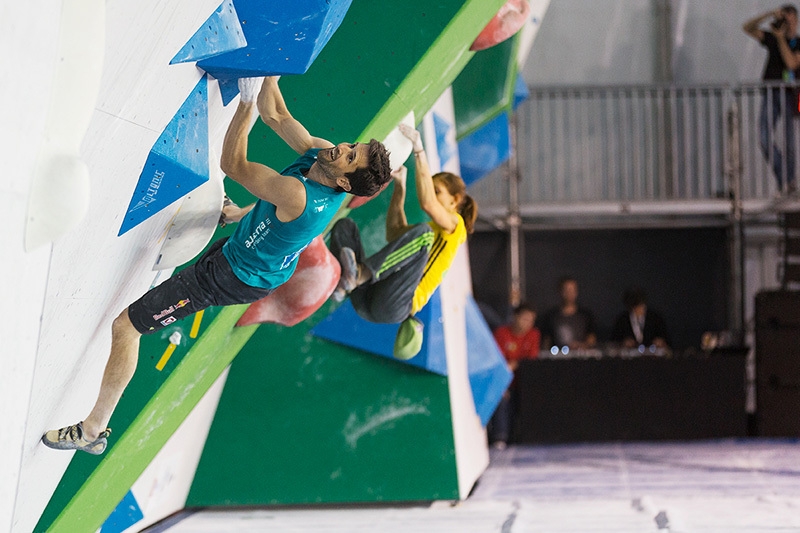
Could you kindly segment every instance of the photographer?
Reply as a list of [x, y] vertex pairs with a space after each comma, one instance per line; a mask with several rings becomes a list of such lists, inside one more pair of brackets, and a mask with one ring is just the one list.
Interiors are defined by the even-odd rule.
[[[795, 117], [798, 113], [798, 101], [792, 89], [782, 90], [776, 88], [763, 92], [760, 119], [760, 144], [765, 157], [771, 164], [776, 177], [778, 187], [782, 192], [785, 182], [788, 192], [795, 191]], [[798, 19], [796, 6], [787, 3], [779, 9], [762, 14], [744, 23], [742, 30], [767, 48], [768, 54], [762, 78], [765, 81], [781, 81], [794, 83], [796, 79], [796, 72], [800, 65], [800, 38], [796, 35]], [[783, 116], [784, 131], [782, 147], [774, 142], [774, 130], [780, 116]], [[768, 30], [761, 29], [761, 24], [768, 19], [772, 19]]]

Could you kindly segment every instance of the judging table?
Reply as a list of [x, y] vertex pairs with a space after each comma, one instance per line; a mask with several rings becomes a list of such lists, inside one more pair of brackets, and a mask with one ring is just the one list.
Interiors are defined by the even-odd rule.
[[747, 418], [745, 410], [745, 357], [743, 353], [674, 358], [669, 353], [646, 350], [608, 350], [578, 350], [567, 354], [543, 352], [538, 359], [521, 361], [516, 372], [516, 394], [515, 441], [523, 443], [547, 443], [618, 440], [652, 440], [738, 437], [747, 435]]

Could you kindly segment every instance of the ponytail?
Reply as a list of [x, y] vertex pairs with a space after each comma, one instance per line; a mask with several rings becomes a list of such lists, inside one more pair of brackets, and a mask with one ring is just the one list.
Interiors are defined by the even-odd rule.
[[472, 197], [465, 193], [459, 211], [459, 212], [463, 219], [468, 234], [472, 234], [474, 230], [474, 226], [478, 213], [478, 207], [476, 202]]

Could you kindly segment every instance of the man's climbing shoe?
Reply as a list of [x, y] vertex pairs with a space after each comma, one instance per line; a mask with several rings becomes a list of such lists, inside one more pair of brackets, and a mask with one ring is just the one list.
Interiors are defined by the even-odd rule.
[[110, 427], [101, 432], [97, 439], [90, 441], [84, 439], [83, 432], [82, 422], [79, 423], [56, 430], [50, 430], [43, 435], [41, 441], [47, 446], [54, 449], [67, 450], [81, 450], [94, 455], [98, 455], [103, 453], [107, 446], [107, 438], [111, 432]]

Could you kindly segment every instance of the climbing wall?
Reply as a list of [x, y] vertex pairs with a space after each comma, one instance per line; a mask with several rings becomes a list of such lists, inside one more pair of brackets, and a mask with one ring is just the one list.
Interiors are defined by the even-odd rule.
[[511, 141], [509, 129], [509, 112], [528, 96], [527, 86], [519, 73], [524, 64], [549, 4], [549, 0], [533, 0], [521, 30], [512, 37], [494, 46], [477, 52], [454, 82], [453, 87], [459, 151], [464, 154], [461, 164], [461, 174], [468, 186], [484, 177], [509, 159], [511, 148]]
[[[0, 343], [4, 347], [0, 362], [0, 417], [4, 422], [4, 431], [0, 432], [0, 479], [5, 480], [0, 486], [0, 531], [10, 531], [13, 520], [23, 447], [27, 444], [25, 437], [27, 409], [36, 361], [36, 349], [45, 294], [50, 249], [43, 247], [29, 254], [24, 251], [25, 219], [28, 193], [35, 167], [36, 157], [43, 139], [47, 109], [43, 103], [48, 100], [53, 82], [61, 0], [4, 5], [0, 19], [0, 42], [5, 50], [30, 49], [30, 54], [7, 54], [3, 61], [6, 72], [24, 83], [4, 83], [0, 89], [5, 105], [0, 106], [0, 143], [7, 166], [5, 179], [0, 180], [0, 198], [6, 209], [6, 223], [0, 238], [4, 259], [0, 268], [0, 280], [4, 301], [0, 323]], [[37, 20], [35, 25], [19, 24], [18, 20]]]
[[[73, 453], [59, 453], [42, 447], [38, 439], [45, 430], [75, 422], [92, 407], [109, 348], [110, 320], [156, 280], [152, 267], [169, 224], [180, 203], [169, 205], [121, 237], [117, 235], [150, 151], [204, 75], [191, 64], [169, 66], [170, 58], [219, 6], [219, 2], [140, 3], [101, 2], [108, 12], [101, 12], [104, 49], [97, 97], [89, 111], [86, 130], [78, 133], [79, 156], [88, 169], [88, 199], [87, 215], [51, 244], [44, 243], [26, 253], [22, 240], [31, 214], [25, 201], [32, 188], [20, 168], [20, 197], [9, 205], [21, 206], [14, 225], [16, 241], [7, 247], [9, 264], [19, 265], [26, 274], [6, 277], [17, 309], [3, 308], [12, 321], [21, 320], [19, 331], [3, 335], [4, 341], [23, 343], [17, 351], [28, 376], [3, 373], [3, 391], [12, 389], [15, 398], [1, 408], [10, 408], [10, 419], [23, 422], [14, 426], [16, 464], [10, 478], [19, 480], [15, 488], [14, 505], [7, 524], [11, 531], [32, 531], [72, 457]], [[29, 94], [18, 94], [20, 110], [45, 108], [39, 131], [28, 140], [35, 152], [59, 132], [46, 129], [52, 110], [42, 103], [69, 97], [62, 85], [46, 84], [40, 74], [28, 77], [20, 70]], [[206, 132], [208, 148], [217, 152], [232, 110], [223, 109], [216, 83], [208, 83]], [[43, 51], [32, 45], [32, 49], [56, 63], [57, 46]], [[59, 35], [61, 19], [56, 16], [49, 31]], [[39, 20], [26, 12], [18, 13], [14, 20]], [[56, 174], [50, 177], [57, 181], [71, 176]], [[60, 5], [52, 5], [53, 14], [62, 12]], [[19, 119], [4, 124], [25, 124]], [[41, 19], [46, 22], [53, 17], [49, 13]], [[78, 20], [77, 30], [84, 31]]]
[[[469, 436], [482, 447], [480, 422], [468, 390], [468, 402], [451, 402], [450, 378], [311, 335], [308, 331], [333, 311], [336, 306], [330, 303], [305, 323], [292, 328], [262, 325], [233, 364], [187, 505], [238, 505], [450, 499], [465, 497], [477, 475], [469, 470], [462, 473], [466, 490], [460, 487], [454, 431], [454, 405], [467, 405], [471, 411]], [[443, 2], [432, 8], [426, 3], [397, 3], [390, 6], [355, 2], [338, 33], [305, 76], [294, 79], [283, 79], [285, 90], [294, 89], [287, 101], [313, 132], [318, 128], [336, 141], [356, 136], [365, 139], [358, 124], [378, 125], [382, 116], [394, 116], [394, 123], [405, 113], [387, 115], [404, 102], [420, 116], [429, 109], [457, 73], [446, 68], [454, 62], [450, 54], [434, 54], [430, 48], [469, 47], [469, 34], [457, 32], [460, 11], [476, 8], [476, 3]], [[367, 254], [384, 244], [384, 217], [389, 199], [388, 193], [349, 213], [361, 230]], [[413, 189], [413, 160], [406, 207], [410, 223], [423, 221]], [[327, 58], [346, 56], [354, 65], [349, 78], [336, 78], [337, 63]], [[265, 131], [265, 144], [258, 157], [273, 158], [282, 147]], [[261, 438], [228, 439], [229, 435], [246, 427], [258, 428]], [[461, 450], [479, 470], [488, 458]], [[466, 366], [454, 380], [468, 387]], [[488, 20], [494, 9], [481, 5], [481, 16]], [[470, 33], [477, 34], [483, 24], [473, 23]], [[235, 461], [220, 461], [224, 455], [235, 456]], [[391, 123], [376, 131], [384, 135]], [[409, 79], [425, 81], [413, 86]]]
[[[309, 335], [310, 328], [332, 309], [327, 306], [295, 329], [275, 326], [232, 328], [243, 308], [208, 309], [194, 338], [187, 334], [195, 326], [193, 317], [143, 341], [138, 372], [114, 415], [109, 450], [101, 457], [51, 451], [37, 442], [44, 430], [75, 422], [92, 407], [109, 348], [110, 322], [126, 304], [171, 273], [152, 271], [185, 198], [181, 193], [199, 189], [211, 180], [224, 130], [232, 115], [235, 86], [206, 77], [193, 63], [211, 51], [189, 52], [192, 42], [205, 43], [222, 28], [237, 33], [225, 11], [238, 2], [174, 2], [167, 6], [154, 0], [144, 3], [105, 2], [106, 37], [103, 74], [80, 154], [88, 169], [90, 197], [88, 215], [53, 243], [26, 254], [20, 241], [10, 243], [11, 259], [30, 267], [17, 273], [30, 283], [19, 299], [26, 300], [10, 322], [20, 326], [13, 337], [30, 363], [11, 365], [11, 375], [20, 379], [9, 404], [25, 415], [11, 415], [24, 437], [5, 437], [19, 453], [2, 466], [19, 485], [4, 508], [11, 530], [93, 531], [105, 521], [104, 531], [133, 529], [177, 509], [198, 456], [221, 390], [225, 388], [187, 503], [192, 504], [397, 500], [464, 497], [485, 461], [485, 448], [470, 470], [458, 471], [470, 455], [459, 450], [455, 416], [452, 379], [339, 346]], [[388, 6], [362, 0], [354, 2], [342, 19], [326, 19], [319, 32], [332, 39], [323, 50], [312, 46], [313, 64], [303, 76], [284, 76], [280, 84], [293, 113], [315, 134], [337, 141], [383, 138], [410, 110], [421, 118], [469, 60], [468, 44], [503, 2], [410, 2]], [[251, 426], [263, 428], [278, 465], [293, 464], [267, 479], [255, 477], [265, 468], [263, 440], [240, 439], [225, 469], [250, 474], [234, 487], [233, 476], [217, 471], [224, 437]], [[278, 168], [292, 159], [291, 151], [261, 124], [251, 133], [252, 157]], [[368, 247], [380, 246], [387, 194], [352, 213], [365, 231]], [[191, 139], [209, 152], [192, 160], [175, 139]], [[473, 405], [465, 428], [480, 441], [481, 426]], [[184, 332], [170, 359], [160, 366], [176, 330]], [[42, 137], [46, 122], [42, 116], [25, 134]], [[26, 196], [24, 184], [1, 191], [12, 198]], [[235, 35], [214, 45], [236, 49], [243, 43]], [[238, 354], [226, 385], [220, 376]], [[47, 76], [41, 75], [41, 93], [51, 94]], [[162, 171], [158, 158], [181, 164]], [[208, 124], [201, 141], [196, 141], [197, 124]], [[286, 479], [308, 480], [306, 485], [287, 486]], [[241, 203], [246, 198], [234, 188], [230, 194]], [[461, 390], [469, 393], [464, 368]], [[186, 132], [186, 120], [196, 125]]]

